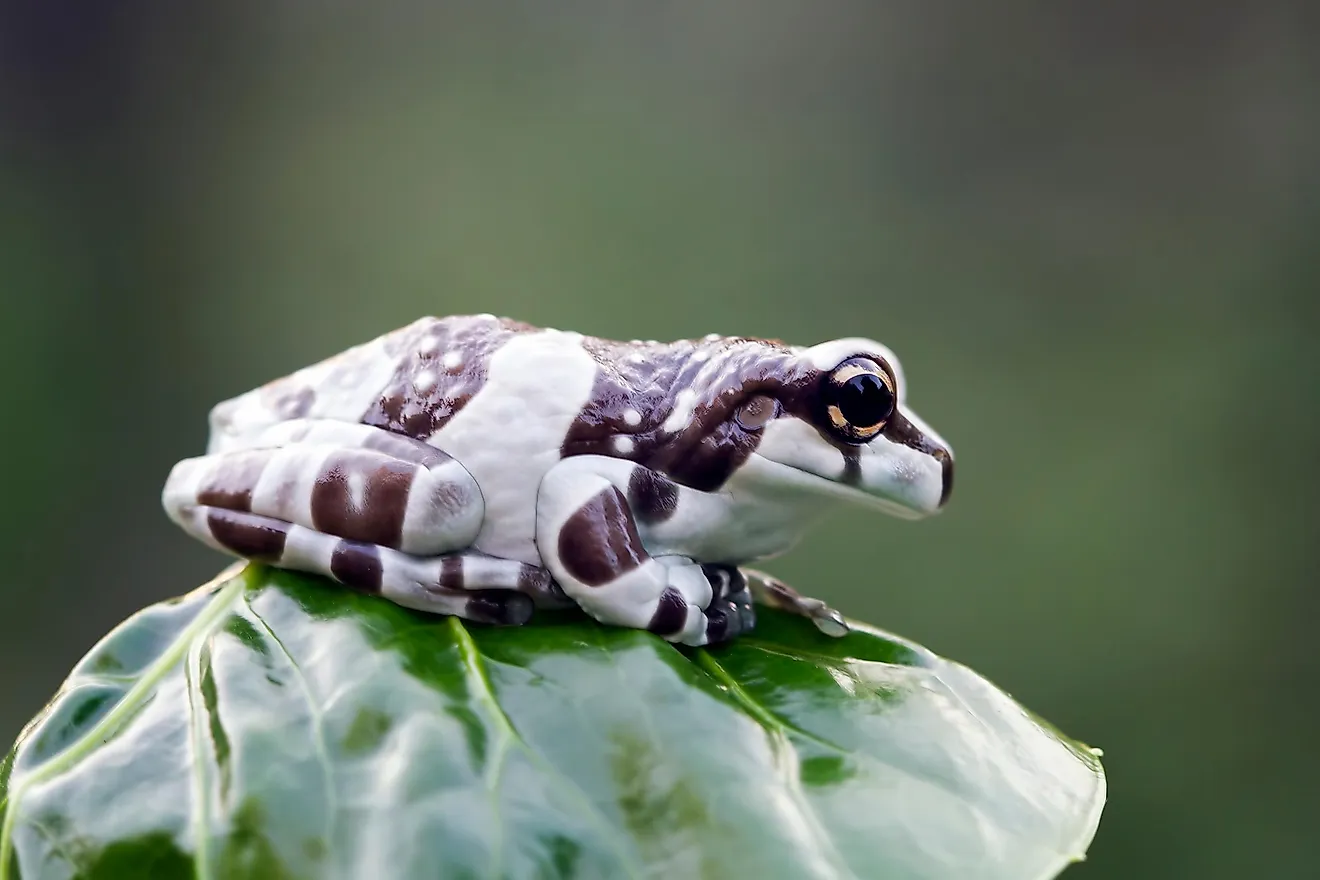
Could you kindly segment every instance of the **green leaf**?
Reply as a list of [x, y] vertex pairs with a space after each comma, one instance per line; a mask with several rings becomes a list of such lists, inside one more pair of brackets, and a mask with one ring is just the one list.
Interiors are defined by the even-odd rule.
[[806, 621], [761, 608], [757, 632], [726, 648], [682, 651], [650, 635], [562, 615], [516, 629], [487, 628], [414, 612], [307, 577], [252, 566], [233, 570], [186, 597], [146, 609], [117, 628], [81, 661], [50, 705], [28, 726], [0, 770], [0, 880], [43, 877], [469, 877], [1046, 878], [1081, 856], [1094, 833], [1105, 798], [1104, 774], [1094, 752], [1059, 735], [972, 671], [864, 625], [842, 640], [821, 635]]

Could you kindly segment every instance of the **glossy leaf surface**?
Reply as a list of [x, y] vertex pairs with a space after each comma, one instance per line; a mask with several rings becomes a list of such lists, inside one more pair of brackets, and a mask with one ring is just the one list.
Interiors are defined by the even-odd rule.
[[129, 877], [732, 877], [1041, 878], [1055, 876], [1090, 843], [1105, 798], [1104, 775], [1093, 752], [1062, 737], [969, 670], [895, 637], [864, 627], [843, 639], [823, 637], [810, 623], [763, 609], [754, 636], [714, 650], [681, 651], [654, 637], [566, 616], [501, 630], [418, 614], [299, 575], [253, 567], [130, 618], [91, 651], [0, 767], [0, 878]]

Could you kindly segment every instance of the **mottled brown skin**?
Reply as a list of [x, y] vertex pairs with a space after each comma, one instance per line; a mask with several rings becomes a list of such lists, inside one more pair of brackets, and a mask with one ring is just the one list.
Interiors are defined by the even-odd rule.
[[[564, 457], [591, 454], [630, 459], [695, 490], [712, 491], [720, 488], [759, 446], [767, 403], [786, 413], [823, 426], [819, 388], [825, 372], [812, 367], [787, 346], [772, 340], [722, 337], [714, 340], [695, 340], [640, 345], [589, 338], [582, 343], [599, 364], [591, 399], [568, 433], [560, 451]], [[682, 391], [695, 392], [696, 400], [689, 423], [677, 434], [661, 429]], [[820, 435], [844, 453], [852, 483], [859, 477], [858, 449], [823, 428]], [[632, 437], [633, 451], [621, 454], [613, 444], [617, 435]], [[631, 426], [623, 415], [630, 409], [642, 415], [639, 423]], [[748, 420], [737, 417], [742, 407], [749, 407]], [[888, 364], [881, 367], [892, 377]]]
[[[722, 337], [670, 342], [619, 342], [584, 335], [581, 344], [598, 365], [591, 396], [561, 444], [561, 456], [602, 455], [636, 461], [681, 485], [702, 491], [718, 490], [757, 448], [766, 420], [758, 397], [774, 403], [774, 413], [794, 415], [820, 427], [823, 439], [839, 448], [846, 461], [843, 481], [855, 483], [859, 476], [858, 449], [828, 430], [819, 397], [823, 374], [782, 342], [745, 337]], [[386, 351], [400, 363], [378, 398], [361, 417], [362, 422], [423, 442], [435, 434], [485, 385], [490, 357], [514, 335], [539, 331], [535, 326], [506, 319], [477, 321], [449, 318], [419, 321], [384, 337]], [[269, 384], [263, 391], [286, 419], [306, 414], [318, 390], [300, 385], [296, 374]], [[332, 366], [324, 385], [350, 382], [363, 371], [360, 354], [352, 349], [325, 362]], [[684, 390], [695, 394], [691, 420], [677, 434], [661, 428]], [[896, 417], [885, 436], [915, 446], [901, 430], [906, 421]], [[633, 449], [622, 453], [614, 443], [619, 436], [632, 439]], [[462, 363], [446, 368], [445, 355], [458, 352]], [[745, 404], [754, 408], [745, 424], [736, 415]], [[630, 409], [640, 416], [633, 425], [624, 416]], [[893, 379], [888, 364], [880, 366]]]
[[[539, 329], [523, 323], [502, 319], [497, 322], [468, 324], [440, 320], [420, 327], [413, 325], [387, 338], [386, 350], [400, 361], [400, 366], [374, 406], [361, 419], [365, 423], [419, 439], [428, 438], [438, 431], [471, 400], [484, 384], [491, 355], [512, 336], [519, 333], [534, 332]], [[461, 351], [464, 360], [455, 367], [445, 367], [445, 354]], [[435, 384], [418, 386], [418, 377], [425, 372], [435, 376]]]

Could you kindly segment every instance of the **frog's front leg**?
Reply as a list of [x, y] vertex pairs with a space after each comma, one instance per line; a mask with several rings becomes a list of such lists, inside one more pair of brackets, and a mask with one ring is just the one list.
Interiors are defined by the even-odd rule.
[[821, 600], [802, 595], [786, 583], [763, 572], [751, 569], [744, 569], [739, 573], [743, 578], [742, 582], [751, 600], [760, 604], [810, 619], [822, 633], [836, 638], [845, 636], [850, 630], [846, 621], [840, 613]]
[[445, 453], [418, 441], [365, 425], [299, 419], [272, 427], [249, 446], [182, 461], [172, 470], [162, 497], [169, 516], [194, 537], [218, 550], [280, 567], [325, 575], [357, 591], [381, 595], [405, 607], [496, 623], [525, 623], [535, 605], [550, 607], [566, 603], [546, 569], [465, 550], [476, 536], [485, 510], [481, 494], [469, 472]]
[[662, 548], [654, 555], [648, 551], [646, 536], [656, 537], [655, 525], [676, 509], [702, 507], [696, 496], [703, 496], [707, 509], [718, 502], [710, 495], [677, 485], [650, 470], [625, 460], [599, 456], [576, 456], [556, 464], [542, 479], [537, 505], [537, 539], [540, 556], [566, 594], [592, 616], [604, 623], [646, 629], [672, 641], [695, 646], [730, 640], [752, 626], [751, 602], [730, 582], [728, 566], [705, 566], [685, 555]]

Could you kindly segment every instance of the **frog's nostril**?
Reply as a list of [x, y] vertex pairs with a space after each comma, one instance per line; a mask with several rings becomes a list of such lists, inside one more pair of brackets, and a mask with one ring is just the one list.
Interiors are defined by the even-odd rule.
[[942, 465], [942, 490], [939, 502], [939, 507], [944, 507], [951, 493], [953, 483], [954, 461], [952, 455], [947, 449], [936, 449], [933, 455]]

